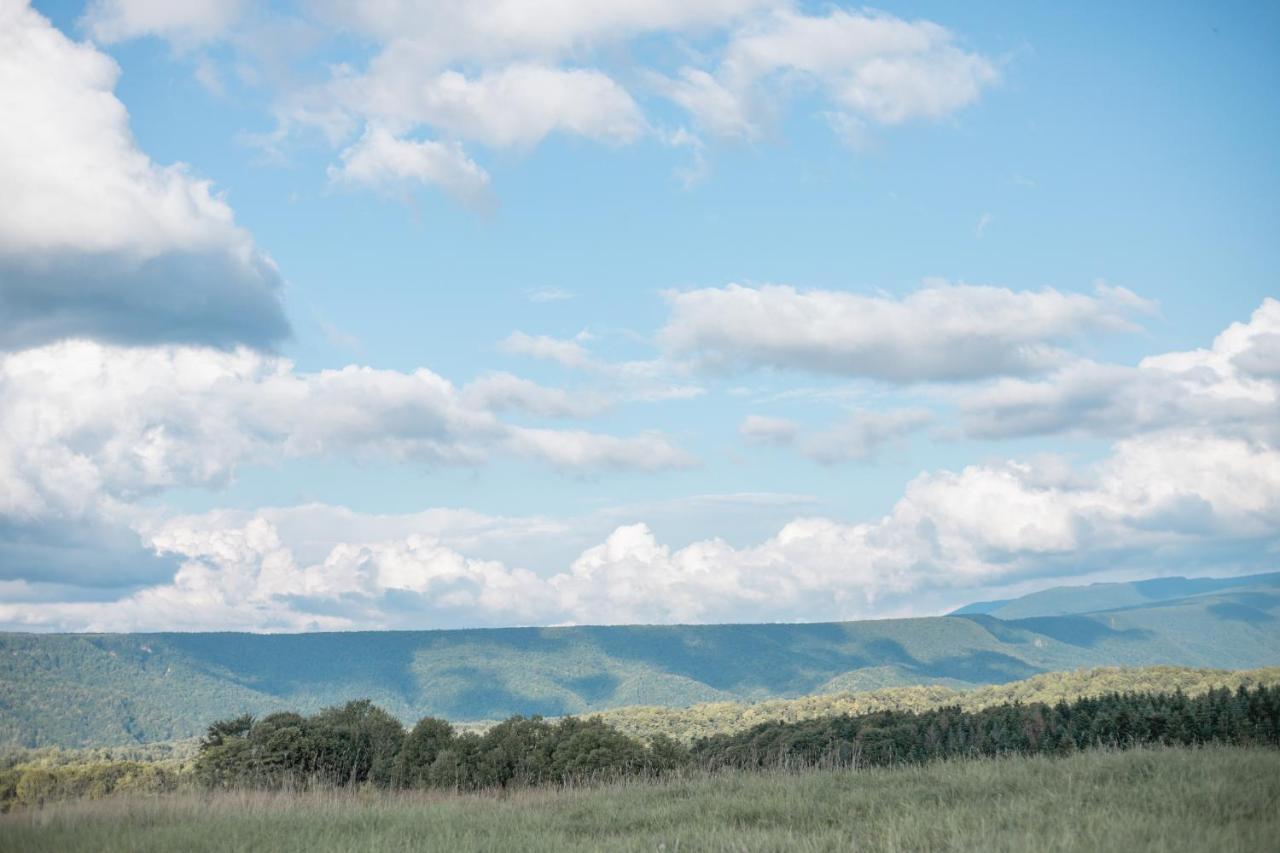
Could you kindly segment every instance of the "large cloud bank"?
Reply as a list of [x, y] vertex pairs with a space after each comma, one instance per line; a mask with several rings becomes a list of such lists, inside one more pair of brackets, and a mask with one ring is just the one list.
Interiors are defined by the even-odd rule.
[[134, 344], [177, 342], [270, 348], [290, 333], [279, 299], [283, 281], [274, 264], [235, 221], [230, 206], [183, 164], [158, 165], [138, 148], [129, 129], [127, 111], [113, 92], [120, 70], [113, 60], [90, 45], [73, 42], [20, 0], [0, 0], [0, 163], [0, 349], [16, 349], [77, 335]]
[[[52, 600], [0, 608], [0, 620], [9, 625], [106, 629], [217, 626], [275, 630], [430, 625], [443, 626], [608, 622], [835, 619], [911, 610], [913, 600], [1042, 578], [1064, 578], [1124, 566], [1156, 572], [1170, 565], [1260, 568], [1273, 558], [1280, 535], [1280, 456], [1274, 428], [1280, 414], [1272, 338], [1280, 329], [1280, 303], [1268, 299], [1247, 323], [1233, 324], [1206, 349], [1154, 356], [1135, 369], [1158, 389], [1180, 380], [1179, 404], [1163, 417], [1112, 417], [1083, 423], [1117, 437], [1107, 457], [1081, 468], [1054, 456], [921, 473], [884, 517], [854, 524], [826, 518], [798, 518], [761, 543], [739, 548], [714, 538], [675, 548], [664, 545], [644, 523], [622, 524], [560, 571], [540, 573], [483, 554], [493, 537], [563, 536], [563, 524], [458, 515], [351, 522], [373, 538], [337, 542], [303, 555], [307, 532], [333, 525], [334, 508], [304, 507], [289, 512], [224, 513], [133, 520], [147, 548], [178, 565], [173, 577], [109, 602]], [[508, 448], [538, 453], [538, 446], [458, 401], [465, 396], [434, 376], [393, 374], [356, 381], [357, 373], [302, 377], [253, 362], [208, 371], [206, 381], [227, 407], [213, 424], [252, 423], [195, 442], [219, 450], [195, 459], [162, 431], [122, 422], [129, 440], [118, 443], [98, 426], [96, 453], [48, 449], [37, 478], [6, 456], [10, 495], [25, 487], [37, 506], [83, 502], [83, 491], [119, 499], [175, 477], [216, 478], [260, 441], [287, 452], [318, 452], [335, 443], [378, 453], [419, 454], [443, 462]], [[386, 395], [403, 428], [397, 435], [372, 435], [368, 399], [352, 393], [374, 380], [398, 390]], [[1025, 412], [1029, 386], [1047, 411], [1036, 423], [1051, 424], [1060, 405], [1052, 378], [1032, 386], [998, 382], [989, 390], [996, 402], [1014, 394]], [[313, 422], [300, 430], [279, 407], [264, 406], [255, 389], [280, 382], [284, 400], [310, 408]], [[477, 446], [458, 445], [453, 432], [460, 423], [487, 439]], [[57, 398], [45, 380], [25, 393]], [[159, 408], [182, 412], [182, 392]], [[585, 451], [545, 455], [554, 465]], [[319, 386], [331, 403], [308, 397]], [[93, 373], [88, 384], [113, 388]], [[19, 446], [38, 446], [28, 434]]]

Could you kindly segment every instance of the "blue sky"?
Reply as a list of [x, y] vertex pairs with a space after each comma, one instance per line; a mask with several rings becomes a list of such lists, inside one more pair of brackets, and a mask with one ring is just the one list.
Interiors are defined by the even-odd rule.
[[1250, 571], [1273, 567], [1280, 538], [1280, 307], [1278, 303], [1280, 14], [1272, 4], [1007, 4], [862, 7], [749, 0], [591, 4], [289, 4], [5, 3], [0, 91], [7, 109], [0, 190], [18, 201], [0, 222], [0, 487], [0, 624], [40, 630], [208, 627], [262, 630], [655, 621], [798, 620], [935, 613], [976, 598], [1089, 579]]

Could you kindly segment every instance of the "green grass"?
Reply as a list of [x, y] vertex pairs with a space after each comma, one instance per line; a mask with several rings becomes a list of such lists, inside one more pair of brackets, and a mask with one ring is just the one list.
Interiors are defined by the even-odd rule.
[[363, 792], [177, 794], [63, 803], [0, 817], [0, 851], [173, 851], [251, 850], [316, 853], [339, 851], [849, 850], [872, 851], [974, 850], [993, 851], [1273, 850], [1280, 835], [1280, 751], [1233, 748], [1083, 753], [1064, 759], [1029, 758], [957, 762], [885, 770], [719, 775], [568, 790], [527, 790], [501, 795], [394, 794]]

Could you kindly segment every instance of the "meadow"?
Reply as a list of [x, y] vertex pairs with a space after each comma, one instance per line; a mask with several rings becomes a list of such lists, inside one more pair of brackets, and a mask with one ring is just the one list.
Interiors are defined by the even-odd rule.
[[924, 765], [839, 771], [691, 773], [659, 780], [465, 794], [419, 791], [352, 790], [182, 792], [59, 802], [0, 816], [0, 851], [174, 851], [253, 850], [307, 853], [334, 851], [617, 851], [926, 850], [1043, 851], [1260, 851], [1273, 850], [1280, 835], [1280, 752], [1271, 749], [1216, 747], [1088, 751], [1061, 758], [1038, 756], [936, 762]]

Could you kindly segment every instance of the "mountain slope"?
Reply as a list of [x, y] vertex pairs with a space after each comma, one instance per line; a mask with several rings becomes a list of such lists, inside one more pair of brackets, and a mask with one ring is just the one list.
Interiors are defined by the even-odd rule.
[[[982, 613], [928, 618], [818, 624], [545, 628], [289, 635], [205, 634], [71, 635], [0, 634], [0, 744], [32, 746], [123, 744], [192, 736], [212, 720], [247, 711], [259, 714], [285, 708], [310, 711], [352, 698], [367, 697], [408, 721], [429, 714], [460, 720], [491, 719], [516, 714], [575, 714], [630, 705], [675, 706], [924, 684], [959, 687], [1010, 682], [1043, 672], [1098, 666], [1163, 664], [1245, 670], [1280, 663], [1280, 574], [1201, 586], [1203, 593], [1087, 612], [1006, 618]], [[1109, 594], [1098, 599], [1111, 606], [1119, 599]], [[1044, 613], [1042, 602], [1022, 612]], [[1017, 601], [999, 607], [1005, 614]]]
[[966, 615], [983, 614], [1007, 619], [1087, 613], [1120, 608], [1141, 607], [1191, 597], [1223, 592], [1273, 589], [1280, 593], [1280, 572], [1248, 576], [1225, 578], [1196, 578], [1172, 577], [1122, 583], [1099, 583], [1083, 586], [1050, 588], [1015, 599], [974, 603], [953, 611], [950, 615]]

